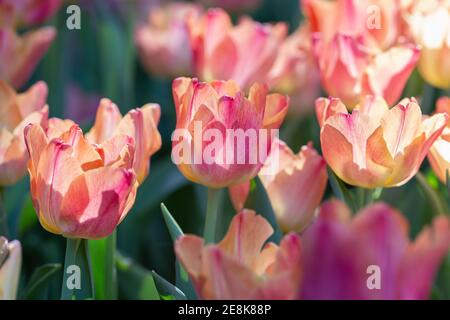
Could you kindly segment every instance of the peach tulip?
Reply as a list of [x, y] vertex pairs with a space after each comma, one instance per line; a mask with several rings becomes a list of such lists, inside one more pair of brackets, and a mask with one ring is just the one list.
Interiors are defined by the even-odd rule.
[[98, 108], [95, 123], [90, 132], [85, 135], [89, 142], [98, 144], [111, 143], [117, 135], [128, 135], [133, 138], [134, 144], [134, 157], [133, 168], [137, 176], [139, 183], [143, 182], [149, 173], [150, 165], [150, 157], [160, 149], [161, 145], [161, 137], [157, 128], [160, 117], [160, 106], [157, 104], [147, 104], [140, 108], [129, 111], [123, 118], [117, 106], [108, 99], [102, 99]]
[[[67, 121], [59, 124], [59, 128], [47, 131], [37, 124], [33, 124], [26, 127], [25, 132], [25, 138], [30, 158], [28, 166], [30, 177], [30, 188], [34, 206], [41, 224], [47, 231], [70, 238], [78, 238], [95, 239], [108, 236], [124, 218], [131, 208], [134, 202], [138, 183], [133, 169], [134, 147], [133, 137], [125, 135], [117, 135], [100, 145], [90, 144], [76, 124], [72, 124], [68, 130], [63, 132], [65, 126], [71, 123]], [[60, 121], [51, 121], [51, 125]]]
[[412, 7], [409, 9], [409, 13], [405, 13], [408, 29], [413, 39], [422, 49], [418, 67], [421, 74], [425, 80], [435, 87], [446, 89], [450, 89], [450, 1], [446, 0], [421, 0], [413, 3]]
[[40, 24], [44, 22], [53, 15], [54, 15], [61, 5], [63, 1], [59, 0], [0, 0], [0, 26], [26, 26]]
[[191, 181], [213, 188], [226, 187], [248, 181], [255, 176], [264, 163], [270, 151], [273, 137], [277, 132], [287, 112], [289, 101], [288, 97], [277, 94], [268, 94], [267, 86], [256, 84], [251, 87], [247, 98], [234, 81], [216, 81], [209, 83], [200, 82], [196, 79], [184, 78], [179, 78], [173, 81], [173, 93], [177, 118], [176, 130], [172, 136], [172, 159], [177, 164], [180, 171]]
[[338, 99], [332, 98], [328, 99], [322, 98], [318, 99], [316, 103], [317, 116], [321, 127], [320, 137], [323, 155], [328, 164], [338, 177], [349, 184], [366, 188], [402, 186], [417, 173], [424, 158], [432, 145], [443, 131], [448, 118], [447, 114], [437, 114], [423, 120], [420, 107], [414, 99], [405, 99], [391, 109], [381, 98], [366, 96], [350, 115], [344, 104]]
[[45, 27], [34, 31], [30, 31], [20, 36], [11, 29], [7, 28], [0, 28], [0, 62], [0, 79], [8, 82], [16, 88], [21, 87], [30, 77], [32, 73], [56, 36], [56, 30], [52, 27]]
[[20, 242], [16, 240], [14, 241], [8, 242], [6, 238], [0, 236], [0, 300], [12, 300], [16, 299], [17, 291], [19, 282], [21, 266], [22, 262], [22, 251]]
[[252, 211], [244, 210], [233, 218], [229, 229], [223, 240], [217, 244], [204, 245], [203, 239], [193, 235], [184, 235], [175, 242], [175, 251], [178, 258], [187, 271], [193, 283], [199, 297], [203, 299], [292, 299], [297, 295], [301, 279], [300, 260], [300, 240], [298, 235], [290, 234], [284, 237], [279, 246], [273, 243], [264, 244], [273, 232], [272, 228], [266, 220]]
[[[450, 170], [450, 123], [448, 122], [442, 133], [440, 137], [436, 140], [432, 146], [428, 155], [428, 159], [435, 173], [440, 180], [445, 184], [447, 179], [446, 180], [447, 171]], [[436, 112], [439, 113], [446, 113], [450, 116], [450, 97], [442, 97], [437, 101]]]
[[373, 95], [383, 97], [391, 105], [396, 103], [399, 99], [405, 85], [419, 58], [419, 49], [409, 44], [400, 45], [381, 52], [369, 50], [363, 38], [341, 34], [337, 34], [331, 41], [325, 41], [320, 35], [316, 34], [313, 40], [313, 50], [319, 66], [322, 83], [329, 95], [339, 97], [350, 109], [354, 107], [363, 95]]
[[249, 18], [243, 18], [237, 26], [233, 26], [229, 15], [221, 9], [211, 9], [200, 19], [189, 19], [189, 27], [196, 75], [203, 81], [222, 80], [234, 80], [241, 88], [248, 89], [254, 82], [266, 81], [269, 73], [275, 62], [280, 47], [287, 34], [287, 27], [283, 22], [274, 25], [257, 23]]
[[152, 74], [171, 77], [192, 75], [192, 56], [189, 39], [189, 34], [185, 20], [189, 17], [196, 19], [201, 15], [202, 10], [198, 5], [180, 2], [175, 2], [162, 7], [157, 7], [151, 10], [148, 19], [148, 23], [137, 28], [135, 34], [135, 41], [139, 51], [141, 61], [148, 71]]
[[367, 40], [367, 44], [371, 47], [385, 50], [396, 44], [401, 32], [401, 5], [399, 0], [335, 0], [331, 1], [325, 0], [305, 0], [301, 2], [304, 14], [311, 26], [312, 32], [320, 32], [326, 41], [331, 41], [337, 33], [345, 34], [356, 37], [361, 36]]
[[335, 199], [324, 204], [316, 221], [302, 234], [302, 264], [303, 280], [299, 298], [304, 299], [421, 299], [429, 299], [435, 276], [440, 264], [448, 253], [450, 242], [450, 221], [448, 217], [442, 216], [434, 219], [431, 226], [425, 227], [412, 243], [409, 239], [408, 221], [401, 213], [382, 203], [376, 203], [364, 209], [352, 217], [345, 204]]
[[38, 82], [30, 88], [24, 93], [18, 94], [7, 84], [3, 81], [0, 81], [0, 186], [14, 184], [25, 175], [27, 166], [28, 156], [23, 135], [25, 126], [31, 123], [39, 123], [46, 126], [48, 114], [48, 106], [46, 105], [47, 93], [47, 85], [43, 82]]

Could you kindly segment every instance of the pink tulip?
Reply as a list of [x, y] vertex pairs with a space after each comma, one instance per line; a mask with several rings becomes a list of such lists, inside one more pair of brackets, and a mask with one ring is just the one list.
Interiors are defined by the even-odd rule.
[[241, 183], [252, 179], [263, 165], [271, 148], [272, 140], [287, 113], [289, 100], [287, 96], [276, 94], [268, 94], [267, 86], [256, 84], [251, 87], [247, 98], [234, 81], [216, 81], [209, 83], [200, 82], [195, 79], [185, 78], [179, 78], [173, 81], [173, 93], [177, 117], [177, 128], [172, 137], [173, 146], [172, 151], [172, 159], [177, 164], [179, 169], [189, 180], [214, 188], [219, 188]]
[[434, 278], [442, 261], [448, 252], [450, 243], [450, 220], [442, 215], [434, 220], [432, 225], [423, 229], [414, 242], [410, 241], [408, 235], [408, 222], [400, 213], [383, 203], [374, 204], [364, 209], [352, 218], [348, 208], [341, 202], [334, 200], [324, 204], [317, 219], [302, 236], [302, 263], [303, 279], [299, 297], [305, 299], [429, 299]]
[[346, 183], [364, 188], [391, 187], [403, 185], [417, 173], [423, 160], [431, 147], [443, 130], [448, 118], [447, 114], [437, 114], [426, 119], [422, 119], [422, 114], [419, 106], [415, 100], [405, 99], [391, 109], [387, 105], [382, 99], [366, 96], [350, 115], [345, 105], [338, 99], [333, 98], [327, 99], [321, 98], [316, 101], [317, 118], [321, 127], [320, 137], [323, 155], [331, 169]]
[[244, 210], [233, 218], [229, 229], [223, 240], [217, 244], [204, 245], [203, 239], [193, 235], [184, 235], [176, 241], [175, 248], [176, 255], [189, 274], [199, 297], [205, 299], [294, 299], [298, 291], [301, 279], [300, 259], [300, 247], [299, 236], [295, 234], [290, 234], [284, 237], [279, 246], [273, 243], [264, 244], [273, 232], [272, 228], [266, 220], [252, 211]]
[[14, 26], [18, 25], [23, 26], [27, 26], [40, 24], [44, 22], [56, 13], [63, 1], [58, 0], [0, 0], [0, 25], [5, 26]]
[[31, 31], [19, 36], [12, 29], [6, 28], [0, 29], [0, 61], [3, 61], [0, 65], [0, 79], [5, 80], [16, 88], [21, 87], [30, 77], [39, 62], [50, 46], [56, 35], [56, 30], [51, 27], [45, 27], [35, 31]]
[[22, 262], [22, 250], [20, 242], [16, 240], [9, 242], [4, 237], [0, 237], [0, 300], [12, 300], [16, 299], [19, 282], [21, 268]]
[[46, 105], [47, 93], [47, 85], [43, 82], [38, 82], [30, 88], [24, 93], [18, 94], [8, 85], [4, 81], [0, 81], [0, 186], [14, 184], [25, 175], [27, 166], [28, 156], [23, 135], [25, 126], [31, 123], [38, 123], [45, 126], [47, 121], [48, 113], [48, 106]]

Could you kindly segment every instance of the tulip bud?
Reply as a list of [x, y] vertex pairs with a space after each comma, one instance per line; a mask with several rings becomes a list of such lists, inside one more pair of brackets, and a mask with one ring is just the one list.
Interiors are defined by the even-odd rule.
[[0, 300], [12, 300], [16, 299], [17, 292], [20, 275], [22, 256], [22, 251], [20, 242], [16, 240], [9, 243], [6, 238], [0, 236]]

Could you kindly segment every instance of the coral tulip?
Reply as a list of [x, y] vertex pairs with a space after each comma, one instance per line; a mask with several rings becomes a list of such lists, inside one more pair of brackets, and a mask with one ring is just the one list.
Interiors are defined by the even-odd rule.
[[317, 116], [321, 127], [320, 137], [323, 155], [331, 169], [343, 180], [349, 184], [365, 188], [390, 187], [403, 185], [415, 175], [433, 143], [439, 136], [443, 130], [448, 118], [447, 114], [437, 114], [424, 120], [419, 106], [414, 99], [405, 99], [389, 110], [387, 105], [382, 99], [367, 96], [354, 110], [350, 115], [344, 104], [338, 99], [333, 98], [329, 99], [321, 98], [317, 100], [316, 105]]
[[45, 126], [47, 121], [48, 113], [48, 106], [46, 105], [47, 93], [47, 87], [45, 83], [39, 82], [34, 85], [24, 93], [18, 94], [8, 85], [4, 82], [0, 80], [0, 185], [9, 185], [16, 182], [25, 175], [27, 166], [28, 156], [23, 135], [25, 126], [31, 123], [39, 123]]
[[204, 245], [203, 239], [193, 235], [184, 235], [176, 241], [175, 248], [176, 255], [189, 274], [193, 282], [198, 295], [202, 299], [293, 299], [297, 294], [301, 280], [300, 259], [300, 240], [298, 235], [290, 234], [284, 237], [279, 246], [269, 243], [262, 247], [274, 230], [265, 219], [248, 210], [244, 210], [233, 218], [229, 229], [223, 240], [217, 244]]
[[12, 300], [16, 299], [17, 292], [20, 275], [21, 266], [22, 258], [22, 251], [20, 242], [16, 240], [14, 241], [8, 242], [4, 237], [0, 237], [0, 300]]

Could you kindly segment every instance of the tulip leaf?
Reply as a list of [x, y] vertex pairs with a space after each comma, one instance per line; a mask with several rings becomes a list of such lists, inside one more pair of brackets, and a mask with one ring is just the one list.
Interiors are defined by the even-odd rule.
[[33, 273], [24, 291], [23, 296], [24, 299], [41, 299], [45, 296], [45, 292], [47, 291], [49, 281], [53, 279], [55, 275], [59, 275], [61, 270], [62, 266], [61, 264], [46, 264], [37, 268]]
[[159, 275], [154, 271], [152, 271], [153, 278], [155, 282], [157, 288], [163, 300], [187, 300], [186, 296], [181, 290]]
[[131, 259], [123, 257], [120, 253], [116, 252], [116, 263], [118, 272], [119, 286], [119, 291], [126, 299], [151, 300], [160, 300], [160, 296], [153, 277], [152, 273], [139, 265]]
[[352, 195], [345, 185], [334, 173], [329, 167], [328, 170], [328, 175], [330, 184], [333, 192], [336, 197], [337, 198], [342, 201], [346, 203], [353, 211], [356, 211], [357, 207], [354, 200]]
[[161, 204], [161, 208], [164, 220], [168, 229], [170, 235], [173, 241], [176, 241], [179, 237], [183, 235], [183, 232], [178, 224], [168, 210], [166, 206], [162, 203]]
[[417, 179], [418, 184], [423, 192], [425, 197], [432, 207], [432, 216], [428, 217], [430, 221], [431, 220], [433, 215], [446, 214], [447, 210], [444, 203], [439, 196], [439, 195], [436, 191], [436, 190], [431, 187], [426, 178], [421, 172], [419, 172], [415, 175], [416, 181]]

